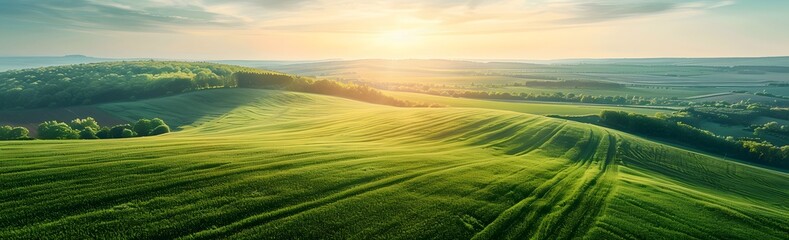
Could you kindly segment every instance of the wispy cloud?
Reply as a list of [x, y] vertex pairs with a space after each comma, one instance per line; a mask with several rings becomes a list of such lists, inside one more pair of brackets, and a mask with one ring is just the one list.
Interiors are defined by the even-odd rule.
[[374, 33], [385, 29], [398, 28], [422, 30], [428, 34], [456, 34], [490, 32], [525, 31], [565, 28], [569, 26], [583, 25], [683, 11], [700, 11], [730, 5], [733, 1], [711, 0], [681, 1], [673, 0], [626, 0], [622, 1], [560, 0], [525, 1], [519, 0], [469, 0], [465, 1], [449, 0], [418, 1], [372, 0], [368, 1], [334, 0], [210, 0], [194, 1], [166, 0], [122, 0], [108, 1], [86, 0], [57, 0], [45, 1], [5, 0], [0, 2], [0, 19], [61, 28], [83, 30], [102, 30], [136, 32], [168, 32], [213, 29], [225, 29], [247, 31], [363, 33]]
[[183, 27], [234, 27], [242, 26], [244, 22], [233, 16], [217, 14], [207, 10], [203, 7], [195, 4], [151, 1], [151, 2], [116, 2], [80, 0], [50, 1], [0, 0], [0, 17], [6, 21], [16, 21], [50, 26], [56, 28], [73, 28], [79, 30], [98, 30], [159, 32], [174, 31]]
[[554, 11], [565, 11], [568, 17], [559, 20], [558, 23], [569, 24], [587, 24], [621, 19], [625, 18], [646, 17], [659, 14], [683, 11], [699, 11], [726, 6], [735, 3], [732, 1], [722, 1], [718, 0], [706, 1], [683, 1], [661, 0], [626, 0], [624, 1], [568, 1], [556, 2], [549, 4]]

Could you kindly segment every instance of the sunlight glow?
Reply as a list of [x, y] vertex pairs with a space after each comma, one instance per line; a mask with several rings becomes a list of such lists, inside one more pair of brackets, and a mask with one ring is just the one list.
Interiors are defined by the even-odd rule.
[[419, 42], [419, 38], [414, 31], [402, 30], [392, 30], [394, 31], [389, 31], [381, 33], [378, 40], [381, 45], [385, 47], [394, 48], [399, 48], [411, 46], [416, 44]]

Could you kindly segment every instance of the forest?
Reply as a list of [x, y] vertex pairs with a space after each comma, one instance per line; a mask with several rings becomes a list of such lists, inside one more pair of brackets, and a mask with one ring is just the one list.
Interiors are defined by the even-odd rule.
[[70, 65], [7, 71], [0, 73], [0, 109], [25, 109], [45, 107], [58, 107], [140, 99], [156, 97], [202, 89], [235, 86], [232, 77], [232, 73], [241, 70], [241, 67], [226, 65], [203, 63], [136, 61]]
[[164, 96], [205, 89], [242, 87], [253, 88], [280, 89], [332, 95], [381, 104], [397, 106], [431, 106], [400, 100], [386, 96], [379, 91], [369, 87], [355, 84], [345, 84], [328, 80], [315, 80], [278, 73], [243, 67], [210, 63], [192, 62], [138, 61], [130, 62], [113, 62], [37, 68], [0, 72], [0, 110], [23, 109], [84, 105], [120, 101], [127, 101]]
[[[722, 137], [705, 130], [699, 129], [665, 115], [660, 115], [656, 117], [651, 117], [646, 115], [619, 111], [603, 111], [600, 115], [600, 122], [605, 126], [632, 133], [667, 139], [684, 145], [751, 162], [785, 169], [789, 168], [789, 145], [781, 147], [775, 146], [768, 142], [762, 142], [750, 140], [738, 140], [731, 137]], [[776, 129], [773, 125], [770, 129]]]
[[245, 88], [276, 89], [321, 94], [342, 97], [367, 102], [386, 105], [402, 107], [441, 107], [437, 104], [421, 103], [405, 100], [398, 99], [384, 94], [379, 90], [369, 86], [350, 83], [342, 83], [331, 80], [316, 80], [299, 77], [294, 77], [269, 73], [253, 72], [242, 71], [238, 72], [233, 75], [238, 87]]

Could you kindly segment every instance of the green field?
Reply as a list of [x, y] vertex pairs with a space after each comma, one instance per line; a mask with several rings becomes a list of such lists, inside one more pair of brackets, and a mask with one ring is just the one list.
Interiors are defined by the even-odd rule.
[[[774, 59], [764, 58], [759, 64], [765, 65], [735, 65], [748, 63], [741, 62], [723, 66], [709, 62], [705, 63], [684, 64], [674, 61], [646, 63], [632, 60], [625, 60], [621, 62], [597, 63], [588, 63], [567, 61], [531, 63], [517, 62], [485, 62], [442, 60], [421, 60], [417, 59], [399, 60], [380, 60], [376, 59], [303, 63], [284, 65], [269, 65], [264, 68], [295, 74], [350, 81], [362, 81], [374, 83], [410, 83], [459, 85], [521, 83], [526, 81], [565, 80], [587, 80], [613, 82], [631, 85], [676, 88], [690, 90], [695, 87], [718, 88], [774, 89], [766, 84], [773, 82], [786, 82], [789, 72]], [[789, 88], [782, 88], [785, 93]]]
[[161, 117], [173, 126], [188, 125], [180, 131], [155, 137], [104, 140], [0, 141], [0, 235], [1, 239], [32, 238], [65, 239], [110, 238], [159, 239], [175, 238], [324, 239], [371, 238], [390, 239], [527, 239], [571, 238], [614, 239], [786, 239], [789, 226], [789, 174], [722, 159], [656, 143], [623, 133], [587, 124], [521, 113], [583, 114], [600, 112], [596, 107], [549, 104], [495, 103], [502, 111], [478, 101], [454, 108], [400, 108], [370, 104], [332, 97], [290, 92], [243, 89], [218, 89], [134, 102], [99, 105], [123, 119]]
[[581, 115], [598, 114], [604, 110], [625, 111], [650, 115], [660, 112], [670, 112], [673, 110], [639, 107], [629, 107], [609, 105], [602, 105], [571, 103], [512, 102], [448, 97], [406, 92], [395, 92], [389, 91], [385, 93], [400, 98], [415, 101], [435, 103], [453, 107], [494, 109], [541, 115]]
[[[516, 87], [511, 86], [507, 87], [498, 87], [490, 88], [482, 87], [474, 90], [499, 92], [522, 93], [531, 93], [535, 94], [542, 93], [550, 93], [557, 92], [601, 96], [633, 96], [654, 98], [655, 97], [665, 97], [669, 98], [674, 97], [681, 99], [709, 94], [728, 93], [733, 91], [764, 92], [780, 95], [788, 95], [789, 87], [769, 87], [765, 86], [757, 87], [670, 87], [662, 88], [630, 87], [626, 87], [614, 89], [596, 88], [558, 88]], [[712, 101], [725, 100], [731, 102], [737, 102], [743, 98], [738, 99], [699, 99], [695, 101]], [[748, 98], [757, 99], [768, 98], [749, 94]]]

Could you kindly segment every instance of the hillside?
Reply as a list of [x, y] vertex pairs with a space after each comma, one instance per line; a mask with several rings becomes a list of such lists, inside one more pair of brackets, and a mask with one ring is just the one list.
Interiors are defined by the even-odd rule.
[[0, 71], [4, 71], [16, 69], [36, 68], [41, 67], [54, 66], [78, 64], [92, 63], [112, 61], [118, 61], [121, 59], [116, 59], [98, 58], [81, 55], [68, 55], [64, 56], [41, 56], [33, 57], [29, 56], [23, 57], [0, 57]]
[[515, 112], [469, 108], [395, 108], [322, 95], [251, 89], [221, 89], [132, 102], [98, 105], [122, 119], [161, 117], [173, 125], [189, 124], [182, 131], [154, 137], [92, 141], [8, 141], [0, 143], [0, 238], [73, 238], [200, 239], [233, 237], [262, 239], [375, 238], [421, 239], [428, 238], [461, 239], [547, 238], [634, 239], [785, 239], [789, 226], [789, 174], [746, 165], [655, 143], [627, 134], [586, 124]]
[[15, 110], [64, 107], [136, 100], [168, 96], [197, 91], [221, 88], [248, 88], [285, 90], [323, 94], [388, 105], [404, 107], [426, 107], [435, 105], [428, 103], [419, 103], [397, 99], [383, 94], [378, 90], [368, 86], [329, 80], [319, 80], [269, 71], [237, 66], [202, 62], [164, 62], [150, 61], [110, 62], [49, 67], [6, 71], [0, 73], [0, 110]]
[[0, 110], [9, 109], [31, 109], [45, 107], [60, 107], [142, 99], [164, 96], [205, 89], [227, 87], [239, 87], [233, 75], [238, 72], [253, 72], [281, 76], [285, 75], [266, 71], [229, 65], [205, 63], [140, 61], [131, 62], [109, 62], [23, 69], [0, 72]]
[[530, 102], [526, 101], [501, 101], [448, 97], [417, 93], [405, 92], [385, 91], [386, 94], [400, 99], [406, 99], [415, 101], [435, 103], [453, 107], [478, 108], [502, 110], [542, 115], [577, 115], [598, 114], [605, 110], [617, 110], [652, 115], [656, 113], [668, 113], [676, 109], [656, 107], [623, 106], [595, 104], [571, 103]]

